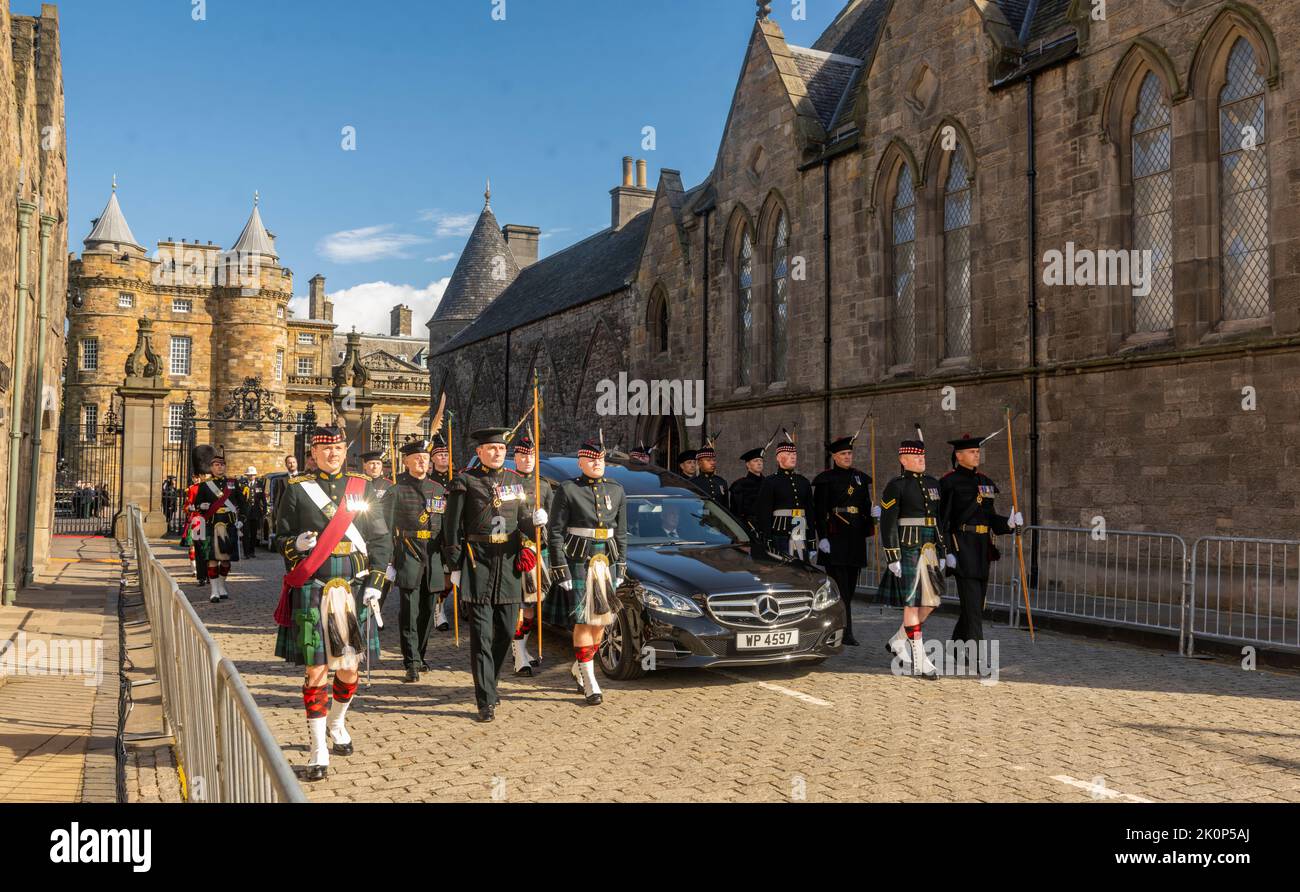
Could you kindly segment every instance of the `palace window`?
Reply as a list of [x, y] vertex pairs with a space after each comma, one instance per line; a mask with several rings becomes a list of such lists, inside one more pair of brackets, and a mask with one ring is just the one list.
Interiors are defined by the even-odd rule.
[[1253, 48], [1245, 38], [1239, 38], [1229, 54], [1226, 81], [1219, 95], [1221, 236], [1221, 291], [1223, 320], [1235, 320], [1261, 317], [1268, 313], [1270, 306], [1268, 155], [1266, 141], [1265, 86]]
[[1171, 114], [1160, 79], [1148, 71], [1140, 88], [1136, 112], [1132, 125], [1131, 173], [1133, 185], [1133, 219], [1134, 249], [1150, 253], [1150, 290], [1146, 296], [1133, 295], [1133, 331], [1138, 332], [1164, 331], [1173, 328], [1173, 231], [1171, 153], [1172, 149]]
[[119, 292], [118, 304], [119, 308], [132, 308], [134, 305], [134, 294], [127, 292]]
[[96, 371], [98, 368], [98, 337], [88, 337], [81, 340], [81, 370], [86, 371]]
[[98, 429], [98, 405], [94, 404], [83, 404], [82, 408], [83, 420], [83, 440], [86, 442], [96, 442]]
[[788, 288], [789, 257], [788, 248], [788, 224], [786, 214], [778, 212], [772, 251], [772, 266], [773, 270], [771, 320], [771, 377], [773, 381], [785, 381], [787, 376], [787, 356], [789, 309]]
[[915, 350], [915, 257], [916, 213], [914, 185], [911, 170], [905, 163], [899, 169], [891, 222], [892, 238], [893, 364], [908, 365], [913, 362]]
[[737, 330], [736, 334], [737, 380], [738, 385], [743, 386], [750, 384], [751, 345], [753, 330], [753, 242], [748, 227], [743, 231], [738, 261], [737, 294]]
[[314, 336], [309, 332], [300, 332], [297, 336], [297, 343], [301, 345], [310, 345], [314, 343]]
[[301, 377], [308, 377], [313, 376], [315, 372], [314, 359], [311, 357], [298, 357], [297, 362], [297, 375]]
[[184, 418], [184, 404], [170, 404], [168, 408], [167, 442], [174, 444], [182, 442], [182, 437]]
[[170, 374], [175, 375], [186, 376], [191, 374], [191, 362], [192, 338], [188, 336], [172, 336], [170, 342]]
[[277, 382], [283, 380], [283, 375], [285, 352], [283, 349], [277, 349], [275, 358], [274, 369], [274, 378]]
[[187, 298], [183, 298], [175, 297], [172, 302], [172, 310], [176, 313], [190, 313], [192, 310], [192, 300]]
[[972, 211], [972, 192], [966, 154], [960, 144], [952, 154], [945, 189], [944, 212], [944, 277], [945, 355], [950, 358], [970, 356], [971, 351], [971, 259], [970, 242]]

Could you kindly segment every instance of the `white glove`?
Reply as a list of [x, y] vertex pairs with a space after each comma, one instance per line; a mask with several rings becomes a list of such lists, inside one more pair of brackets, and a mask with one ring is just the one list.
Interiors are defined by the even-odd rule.
[[237, 529], [242, 530], [244, 526], [243, 522], [241, 521], [237, 521], [236, 524]]
[[819, 550], [824, 553], [829, 554], [830, 550], [830, 543], [827, 538], [823, 538], [819, 541], [818, 546]]
[[951, 553], [948, 553], [945, 558], [947, 567], [953, 569], [955, 569], [957, 565], [957, 560], [955, 555]]
[[871, 513], [870, 511], [872, 517], [878, 519], [882, 516], [882, 511], [880, 505], [873, 504], [871, 507]]
[[888, 567], [889, 569], [896, 577], [901, 578], [902, 574], [902, 569], [901, 562], [897, 561], [889, 563]]
[[397, 573], [393, 564], [390, 563], [386, 568], [385, 573], [385, 578], [390, 582], [396, 581]]
[[571, 591], [573, 584], [571, 579], [563, 579], [559, 584], [562, 589], [566, 591]]
[[538, 526], [541, 527], [546, 525], [548, 521], [548, 515], [544, 508], [539, 508], [534, 512], [533, 519], [534, 526]]
[[1018, 511], [1013, 511], [1008, 520], [1008, 527], [1013, 529], [1019, 526], [1023, 526], [1024, 522], [1022, 514]]
[[459, 586], [461, 575], [461, 570], [453, 570], [450, 575], [451, 584], [454, 588]]
[[314, 530], [298, 534], [294, 542], [294, 546], [297, 551], [304, 554], [309, 552], [315, 547], [317, 540], [317, 534]]
[[377, 625], [382, 628], [383, 624], [382, 615], [380, 611], [380, 603], [381, 593], [378, 588], [368, 587], [363, 590], [363, 603], [369, 607], [376, 620]]

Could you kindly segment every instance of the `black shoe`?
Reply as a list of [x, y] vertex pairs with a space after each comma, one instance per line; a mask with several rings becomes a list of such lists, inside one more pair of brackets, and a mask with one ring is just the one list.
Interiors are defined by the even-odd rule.
[[420, 669], [414, 666], [407, 666], [404, 682], [408, 683], [417, 682], [420, 680]]
[[585, 703], [592, 706], [599, 705], [604, 701], [601, 693], [595, 693], [586, 697]]
[[843, 645], [858, 647], [859, 643], [852, 633], [846, 633], [842, 640]]
[[221, 599], [215, 591], [209, 598], [209, 603], [218, 603]]
[[223, 594], [221, 595], [220, 596], [220, 600], [226, 600], [230, 599], [228, 594]]
[[485, 723], [493, 721], [495, 717], [495, 706], [493, 705], [479, 707], [477, 720], [481, 723]]
[[432, 671], [432, 667], [425, 660], [421, 660], [420, 671]]
[[304, 780], [311, 781], [318, 781], [326, 778], [328, 771], [328, 766], [324, 765], [308, 765], [305, 770], [303, 776]]
[[353, 743], [349, 741], [348, 743], [332, 743], [332, 754], [340, 756], [349, 756], [353, 754], [354, 750]]
[[450, 629], [450, 625], [447, 621], [437, 625], [436, 630], [441, 632], [445, 632]]

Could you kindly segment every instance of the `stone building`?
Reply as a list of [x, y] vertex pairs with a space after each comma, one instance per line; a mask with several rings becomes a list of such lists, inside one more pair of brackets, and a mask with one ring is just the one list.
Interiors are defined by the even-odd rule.
[[12, 14], [8, 0], [0, 1], [0, 192], [15, 201], [6, 226], [0, 227], [0, 500], [0, 565], [3, 569], [3, 603], [12, 604], [18, 589], [28, 584], [47, 559], [53, 511], [59, 401], [58, 379], [65, 351], [63, 298], [67, 281], [67, 175], [64, 105], [58, 8], [43, 3], [37, 16]]
[[[94, 222], [80, 258], [72, 260], [68, 336], [72, 350], [65, 381], [66, 416], [84, 429], [106, 416], [122, 383], [124, 363], [136, 345], [136, 319], [151, 319], [153, 348], [160, 356], [170, 391], [165, 403], [168, 440], [178, 443], [186, 399], [192, 399], [198, 420], [198, 441], [224, 445], [233, 472], [254, 464], [262, 472], [281, 469], [283, 456], [292, 449], [297, 421], [310, 406], [321, 422], [342, 409], [334, 375], [354, 341], [360, 363], [372, 374], [362, 405], [365, 430], [378, 426], [386, 442], [390, 427], [401, 435], [423, 431], [428, 417], [427, 341], [411, 336], [410, 309], [393, 307], [391, 332], [354, 336], [337, 331], [323, 275], [310, 279], [307, 318], [296, 317], [288, 306], [293, 296], [293, 271], [280, 265], [274, 236], [264, 225], [256, 195], [249, 219], [229, 251], [210, 242], [164, 239], [151, 257], [133, 236], [114, 190], [102, 214]], [[235, 422], [248, 379], [260, 379], [262, 407], [279, 413], [284, 423], [252, 427]]]
[[[509, 419], [522, 411], [528, 370], [536, 364], [548, 382], [550, 445], [572, 449], [577, 433], [602, 422], [621, 440], [675, 436], [697, 445], [704, 430], [721, 430], [722, 473], [739, 475], [738, 454], [782, 424], [798, 431], [804, 473], [823, 466], [822, 442], [876, 418], [878, 477], [895, 473], [894, 446], [918, 422], [932, 442], [932, 468], [947, 469], [945, 438], [998, 428], [1011, 407], [1024, 499], [1039, 522], [1087, 526], [1104, 516], [1107, 527], [1294, 537], [1300, 527], [1300, 361], [1300, 86], [1300, 0], [1133, 0], [1105, 5], [1058, 0], [851, 0], [811, 48], [791, 45], [761, 0], [713, 168], [692, 190], [666, 168], [640, 216], [523, 270], [449, 342], [431, 342], [434, 392], [444, 385], [467, 418]], [[637, 379], [704, 379], [708, 398], [706, 424], [689, 428], [680, 417], [600, 418], [589, 384], [622, 373]], [[988, 470], [1005, 481], [1007, 456], [1001, 447], [987, 452]], [[574, 286], [554, 290], [546, 268], [576, 275]], [[508, 407], [496, 386], [509, 372]]]

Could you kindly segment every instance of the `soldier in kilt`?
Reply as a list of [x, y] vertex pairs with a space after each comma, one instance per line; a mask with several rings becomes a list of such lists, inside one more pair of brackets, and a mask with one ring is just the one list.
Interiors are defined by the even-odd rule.
[[555, 494], [549, 527], [551, 568], [562, 593], [553, 598], [564, 615], [556, 618], [566, 625], [572, 625], [576, 659], [570, 671], [589, 705], [599, 705], [604, 697], [596, 680], [593, 661], [602, 640], [604, 628], [616, 620], [618, 608], [617, 588], [626, 577], [627, 531], [627, 505], [622, 485], [605, 477], [605, 450], [602, 437], [587, 440], [578, 451], [579, 476], [560, 485]]
[[506, 453], [505, 428], [485, 428], [471, 433], [480, 464], [457, 475], [451, 484], [444, 524], [447, 565], [453, 568], [451, 576], [469, 615], [471, 635], [471, 660], [479, 722], [490, 722], [496, 715], [498, 674], [511, 646], [524, 593], [524, 577], [533, 572], [539, 555], [534, 537], [536, 526], [547, 518], [533, 507], [522, 478], [504, 465]]
[[[524, 603], [516, 628], [512, 645], [515, 675], [530, 677], [541, 663], [541, 653], [534, 659], [527, 650], [527, 638], [536, 627], [538, 597], [535, 576], [530, 574], [524, 580]], [[533, 474], [537, 460], [536, 450], [530, 437], [523, 435], [516, 442], [514, 448], [515, 471], [523, 478], [523, 484], [530, 501], [534, 499], [534, 487]], [[554, 493], [551, 483], [544, 478], [539, 478], [541, 502], [540, 506], [541, 526], [545, 527], [552, 507]], [[544, 528], [541, 537], [542, 597], [543, 602], [549, 589], [550, 575], [547, 561], [549, 546]]]
[[204, 476], [196, 488], [190, 520], [190, 540], [195, 549], [197, 567], [204, 571], [212, 587], [210, 602], [216, 603], [229, 597], [226, 581], [232, 564], [241, 558], [242, 516], [247, 512], [242, 493], [234, 481], [227, 478], [224, 451], [219, 452], [211, 446], [200, 445], [193, 448], [191, 457], [193, 469]]
[[[453, 477], [450, 461], [449, 447], [443, 434], [435, 433], [431, 440], [431, 456], [432, 468], [429, 477], [439, 483], [445, 488], [449, 488]], [[447, 601], [451, 594], [450, 576], [448, 574], [442, 591], [438, 594], [434, 617], [434, 627], [437, 631], [446, 632], [451, 628], [447, 616]]]
[[[303, 694], [311, 742], [311, 754], [304, 778], [317, 781], [327, 776], [330, 753], [350, 756], [354, 747], [343, 721], [355, 695], [362, 651], [370, 662], [379, 657], [378, 606], [385, 568], [391, 560], [391, 535], [377, 501], [375, 485], [363, 475], [342, 471], [347, 452], [346, 434], [336, 426], [315, 427], [310, 442], [317, 471], [288, 479], [276, 516], [276, 549], [285, 557], [287, 572], [276, 617], [279, 628], [274, 653], [285, 660], [305, 667]], [[334, 673], [332, 704], [326, 683], [331, 669]], [[338, 535], [338, 542], [330, 547], [330, 536]], [[317, 568], [299, 581], [316, 562]], [[343, 520], [352, 519], [343, 532]], [[331, 522], [342, 511], [338, 524]]]
[[925, 655], [922, 628], [927, 617], [939, 605], [944, 587], [943, 575], [946, 535], [941, 518], [939, 481], [926, 474], [925, 447], [918, 430], [918, 438], [902, 441], [899, 450], [902, 473], [888, 483], [881, 497], [881, 541], [888, 565], [880, 583], [881, 595], [889, 606], [903, 607], [903, 623], [887, 645], [888, 651], [902, 663], [910, 660], [913, 675], [930, 680], [937, 679], [937, 670]]
[[425, 656], [433, 618], [435, 599], [445, 586], [442, 524], [447, 502], [447, 489], [429, 476], [429, 443], [423, 440], [407, 442], [401, 449], [404, 470], [387, 494], [392, 519], [395, 578], [401, 597], [399, 620], [401, 647], [406, 672], [404, 681], [417, 682], [421, 671], [429, 669]]

